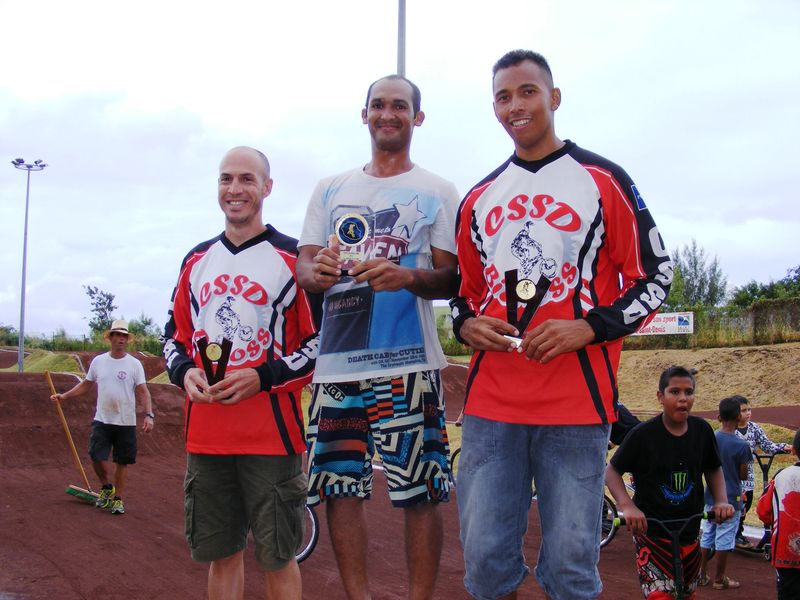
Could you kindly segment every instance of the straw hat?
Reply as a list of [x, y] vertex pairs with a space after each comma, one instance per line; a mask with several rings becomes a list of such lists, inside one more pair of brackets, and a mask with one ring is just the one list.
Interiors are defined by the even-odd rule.
[[109, 340], [112, 333], [120, 333], [129, 336], [129, 341], [133, 340], [134, 336], [129, 333], [128, 326], [128, 322], [124, 320], [118, 319], [113, 321], [111, 326], [108, 331], [104, 333], [104, 339]]

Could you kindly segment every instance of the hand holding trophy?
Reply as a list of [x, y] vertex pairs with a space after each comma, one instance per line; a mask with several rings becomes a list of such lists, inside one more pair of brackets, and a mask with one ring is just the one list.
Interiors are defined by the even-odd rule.
[[212, 385], [219, 382], [224, 378], [225, 372], [230, 356], [232, 348], [232, 341], [224, 337], [220, 343], [213, 342], [209, 343], [206, 337], [198, 338], [196, 342], [208, 383]]
[[367, 241], [373, 236], [366, 218], [360, 214], [351, 212], [339, 217], [335, 222], [334, 233], [340, 245], [339, 255], [342, 262], [342, 276], [349, 276], [349, 269], [366, 259], [367, 249]]
[[[513, 342], [517, 349], [521, 346], [525, 331], [550, 287], [552, 281], [542, 274], [536, 284], [529, 278], [518, 279], [518, 273], [516, 269], [505, 271], [505, 286], [507, 321], [519, 331], [520, 337], [505, 335], [503, 336]], [[524, 305], [522, 316], [518, 318], [518, 310], [520, 303]]]

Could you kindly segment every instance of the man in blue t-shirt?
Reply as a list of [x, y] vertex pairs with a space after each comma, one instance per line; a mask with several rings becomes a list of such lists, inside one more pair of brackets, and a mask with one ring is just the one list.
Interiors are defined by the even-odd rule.
[[[404, 512], [409, 597], [432, 597], [441, 556], [443, 527], [437, 504], [448, 499], [450, 478], [443, 392], [438, 371], [447, 365], [438, 340], [431, 299], [449, 299], [456, 291], [455, 214], [459, 199], [454, 185], [413, 163], [409, 155], [413, 131], [423, 123], [419, 88], [407, 79], [394, 75], [378, 79], [369, 88], [361, 117], [371, 137], [371, 159], [367, 164], [320, 181], [311, 197], [299, 243], [298, 282], [306, 291], [325, 294], [319, 353], [315, 368], [313, 400], [307, 431], [309, 450], [309, 505], [325, 501], [329, 531], [346, 594], [351, 598], [369, 597], [366, 520], [363, 501], [372, 495], [372, 453], [380, 453], [392, 503]], [[396, 561], [395, 550], [386, 560]]]

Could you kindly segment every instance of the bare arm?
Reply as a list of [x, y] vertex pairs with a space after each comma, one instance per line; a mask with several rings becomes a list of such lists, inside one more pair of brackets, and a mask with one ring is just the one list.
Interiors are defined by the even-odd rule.
[[713, 509], [715, 513], [715, 522], [720, 523], [732, 517], [734, 513], [734, 509], [732, 505], [727, 502], [727, 494], [723, 472], [721, 466], [716, 469], [704, 472], [706, 483], [711, 493], [714, 503]]
[[457, 257], [452, 253], [436, 248], [432, 248], [432, 257], [433, 269], [424, 269], [405, 267], [385, 258], [372, 259], [359, 263], [349, 270], [350, 275], [354, 276], [357, 283], [368, 282], [371, 288], [376, 291], [394, 291], [405, 289], [420, 297], [427, 299], [448, 299], [455, 295], [457, 288]]
[[743, 463], [739, 465], [739, 479], [743, 481], [746, 481], [748, 477], [749, 473], [749, 468], [748, 463]]
[[54, 401], [61, 401], [81, 395], [90, 391], [95, 387], [95, 383], [87, 379], [85, 379], [66, 392], [54, 394], [50, 398]]
[[[418, 296], [428, 299], [444, 298], [449, 300], [457, 291], [457, 259], [454, 254], [437, 248], [432, 248], [432, 257], [433, 269], [421, 269], [405, 267], [385, 258], [375, 258], [357, 264], [348, 271], [358, 284], [367, 281], [374, 291], [392, 291], [406, 289]], [[298, 283], [305, 290], [312, 293], [321, 293], [333, 286], [342, 274], [342, 262], [339, 255], [339, 243], [335, 236], [330, 236], [327, 248], [311, 245], [301, 247], [296, 267]]]
[[[142, 383], [135, 387], [135, 394], [137, 402], [143, 405], [146, 413], [153, 413], [152, 399], [146, 383]], [[154, 419], [146, 415], [143, 423], [142, 430], [145, 434], [149, 432], [153, 429], [154, 423]]]
[[339, 257], [339, 244], [334, 235], [329, 240], [329, 247], [310, 245], [300, 247], [296, 268], [297, 281], [301, 288], [312, 293], [321, 293], [334, 285], [341, 275], [342, 262]]
[[628, 493], [621, 475], [611, 464], [608, 464], [605, 472], [605, 482], [615, 501], [619, 510], [623, 514], [628, 530], [635, 535], [641, 535], [647, 532], [647, 522], [646, 517], [642, 511], [634, 504]]
[[456, 255], [434, 247], [432, 251], [432, 258], [433, 270], [413, 269], [415, 276], [415, 283], [407, 289], [416, 295], [426, 299], [449, 299], [457, 293], [458, 283], [457, 271], [458, 263]]

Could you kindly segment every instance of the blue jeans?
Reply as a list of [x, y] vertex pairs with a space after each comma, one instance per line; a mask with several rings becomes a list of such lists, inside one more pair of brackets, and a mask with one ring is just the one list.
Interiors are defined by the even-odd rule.
[[605, 461], [610, 425], [564, 426], [540, 426], [503, 423], [466, 415], [462, 432], [462, 452], [456, 487], [465, 562], [465, 587], [472, 596], [481, 600], [493, 600], [515, 591], [529, 572], [522, 549], [531, 501], [532, 479], [536, 482], [542, 537], [535, 574], [542, 588], [554, 600], [595, 599], [602, 590], [598, 568]]

